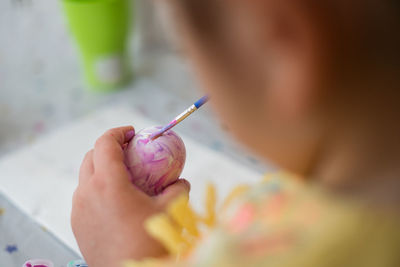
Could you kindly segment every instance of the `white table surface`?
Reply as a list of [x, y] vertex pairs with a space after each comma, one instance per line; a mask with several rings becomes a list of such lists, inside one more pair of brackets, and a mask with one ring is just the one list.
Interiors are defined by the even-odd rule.
[[[78, 251], [70, 226], [71, 197], [77, 185], [79, 166], [84, 155], [93, 145], [97, 137], [101, 135], [108, 128], [135, 123], [137, 129], [156, 124], [127, 106], [118, 105], [101, 110], [87, 116], [50, 134], [44, 136], [37, 142], [7, 155], [0, 162], [0, 190], [20, 207], [24, 211], [32, 216], [46, 227], [70, 247]], [[192, 183], [191, 202], [196, 208], [201, 210], [205, 187], [208, 182], [216, 184], [220, 197], [225, 196], [233, 186], [242, 183], [252, 183], [260, 179], [261, 174], [248, 168], [221, 154], [200, 144], [186, 136], [182, 135], [187, 148], [187, 162], [182, 176], [188, 179]]]

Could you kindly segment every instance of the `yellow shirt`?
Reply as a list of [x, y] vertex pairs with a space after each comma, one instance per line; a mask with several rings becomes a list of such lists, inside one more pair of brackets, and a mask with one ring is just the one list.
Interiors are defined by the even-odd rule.
[[[372, 209], [358, 203], [336, 199], [336, 198], [284, 175], [270, 178], [261, 184], [249, 189], [245, 187], [238, 188], [229, 199], [224, 208], [215, 213], [212, 209], [215, 199], [213, 189], [209, 191], [206, 216], [198, 216], [188, 207], [178, 204], [170, 209], [164, 220], [155, 219], [148, 229], [157, 238], [170, 248], [171, 256], [166, 259], [151, 259], [141, 262], [129, 262], [125, 265], [131, 267], [141, 266], [228, 267], [242, 266], [251, 267], [265, 266], [282, 267], [305, 267], [314, 266], [323, 267], [352, 266], [373, 267], [400, 266], [400, 221], [396, 216]], [[180, 225], [184, 229], [180, 236], [169, 233], [172, 225]], [[201, 231], [201, 222], [211, 227], [206, 231]], [[176, 220], [168, 226], [165, 220]]]

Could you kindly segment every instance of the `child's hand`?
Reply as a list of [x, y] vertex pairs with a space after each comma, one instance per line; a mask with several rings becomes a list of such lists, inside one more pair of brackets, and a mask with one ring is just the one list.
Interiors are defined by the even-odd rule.
[[71, 221], [73, 231], [82, 253], [89, 266], [99, 267], [104, 266], [118, 266], [119, 262], [126, 259], [136, 259], [161, 256], [166, 253], [160, 243], [148, 236], [143, 227], [144, 220], [153, 214], [162, 211], [168, 202], [183, 193], [188, 193], [190, 189], [189, 183], [182, 179], [165, 189], [163, 193], [155, 197], [149, 197], [131, 184], [124, 160], [123, 147], [134, 136], [134, 128], [129, 126], [109, 130], [97, 140], [95, 147], [86, 154], [80, 169], [79, 185], [74, 194]]

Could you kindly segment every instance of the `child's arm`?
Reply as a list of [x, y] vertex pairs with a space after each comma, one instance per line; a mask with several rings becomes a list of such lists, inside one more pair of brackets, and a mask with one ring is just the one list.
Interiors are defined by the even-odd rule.
[[165, 251], [161, 245], [149, 236], [143, 228], [143, 221], [153, 214], [162, 211], [168, 202], [180, 194], [187, 193], [190, 189], [188, 182], [182, 179], [167, 188], [161, 195], [154, 197], [149, 197], [131, 184], [126, 167], [124, 163], [123, 147], [134, 135], [134, 128], [129, 126], [109, 130], [96, 141], [95, 147], [86, 154], [81, 167], [79, 177], [79, 185], [74, 194], [71, 218], [72, 228], [79, 246], [84, 257], [90, 266], [114, 266], [117, 262], [127, 259], [140, 259], [146, 257], [155, 257], [164, 255]]

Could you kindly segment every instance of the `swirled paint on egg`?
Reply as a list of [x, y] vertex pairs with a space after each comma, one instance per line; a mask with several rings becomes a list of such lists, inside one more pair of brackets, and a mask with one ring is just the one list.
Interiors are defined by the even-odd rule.
[[150, 139], [151, 134], [162, 128], [157, 126], [144, 129], [137, 133], [125, 149], [125, 163], [128, 169], [132, 183], [149, 195], [158, 195], [164, 188], [173, 183], [179, 178], [184, 166], [186, 158], [186, 151], [185, 146], [182, 140], [174, 131], [170, 130], [166, 132], [155, 140]]

